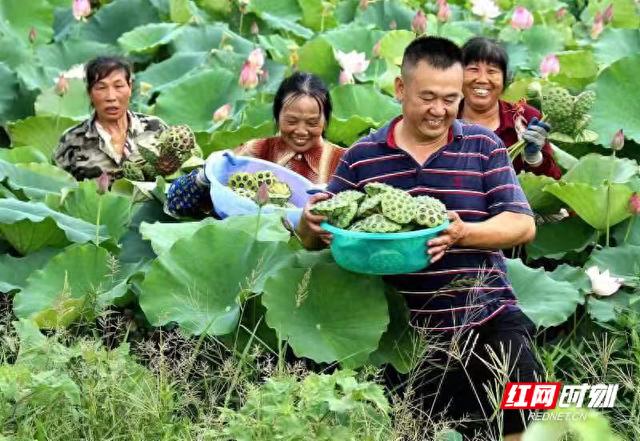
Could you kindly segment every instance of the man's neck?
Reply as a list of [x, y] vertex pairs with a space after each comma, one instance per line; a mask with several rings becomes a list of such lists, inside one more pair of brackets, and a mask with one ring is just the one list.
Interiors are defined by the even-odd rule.
[[462, 115], [463, 119], [469, 122], [485, 126], [494, 130], [498, 128], [500, 123], [500, 117], [499, 104], [497, 101], [496, 104], [486, 109], [475, 109], [468, 105], [464, 105]]
[[97, 120], [104, 129], [110, 133], [125, 133], [128, 129], [128, 116], [126, 112], [123, 116], [116, 120], [103, 120], [97, 117]]
[[404, 119], [397, 123], [394, 134], [398, 147], [410, 154], [419, 164], [424, 164], [432, 154], [447, 144], [449, 130], [444, 131], [442, 135], [434, 139], [426, 139], [414, 131], [407, 125]]

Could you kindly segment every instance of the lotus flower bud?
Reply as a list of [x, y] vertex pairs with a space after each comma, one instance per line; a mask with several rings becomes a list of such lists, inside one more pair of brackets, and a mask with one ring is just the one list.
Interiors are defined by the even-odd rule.
[[559, 60], [556, 55], [552, 54], [548, 54], [550, 55], [545, 56], [541, 62], [539, 69], [542, 77], [545, 78], [552, 74], [558, 74], [560, 70], [560, 65]]
[[57, 83], [56, 81], [55, 91], [59, 96], [63, 96], [67, 93], [69, 88], [69, 84], [67, 79], [62, 73], [58, 78]]
[[534, 18], [530, 11], [524, 7], [518, 5], [515, 9], [512, 15], [511, 21], [511, 25], [513, 29], [520, 30], [524, 30], [529, 29], [533, 26]]
[[227, 103], [216, 110], [213, 115], [213, 121], [216, 122], [221, 122], [226, 120], [229, 119], [231, 112], [232, 108], [231, 104]]
[[28, 36], [29, 43], [34, 44], [37, 38], [37, 30], [33, 27], [31, 27]]
[[259, 187], [257, 192], [255, 202], [261, 207], [265, 205], [269, 202], [269, 195], [268, 186], [264, 181]]
[[250, 31], [252, 35], [258, 35], [259, 33], [259, 27], [257, 23], [258, 22], [253, 21], [251, 26]]
[[97, 190], [98, 194], [103, 194], [107, 192], [109, 187], [110, 182], [110, 178], [107, 172], [103, 171], [101, 175], [97, 178], [96, 177]]
[[629, 201], [629, 208], [632, 214], [635, 215], [640, 215], [640, 194], [637, 193], [639, 192], [634, 192]]
[[561, 8], [556, 11], [555, 17], [557, 21], [561, 21], [566, 15], [567, 13], [567, 9], [565, 8]]
[[256, 69], [260, 69], [263, 67], [265, 60], [264, 54], [261, 48], [257, 48], [253, 50], [252, 50], [249, 55], [247, 59], [248, 62], [250, 63], [252, 67]]
[[427, 19], [423, 11], [420, 8], [415, 15], [412, 21], [412, 29], [417, 35], [421, 35], [425, 33], [427, 28]]
[[450, 19], [451, 15], [451, 12], [450, 7], [446, 0], [439, 0], [438, 3], [439, 9], [438, 7], [437, 18], [440, 22], [446, 22]]
[[339, 75], [339, 84], [342, 85], [348, 84], [352, 84], [354, 83], [354, 79], [353, 75], [349, 72], [345, 70], [341, 70], [341, 71]]
[[72, 11], [73, 15], [76, 20], [81, 20], [87, 18], [91, 13], [91, 6], [89, 0], [73, 0], [72, 7]]
[[614, 135], [611, 142], [610, 146], [613, 150], [618, 151], [619, 151], [623, 148], [625, 143], [625, 139], [623, 129], [619, 129]]
[[605, 9], [602, 15], [604, 23], [607, 24], [611, 23], [613, 19], [613, 15], [614, 9], [613, 11], [614, 6], [611, 2]]
[[246, 89], [250, 89], [255, 88], [258, 84], [259, 80], [257, 70], [253, 67], [249, 61], [245, 61], [242, 68], [239, 79], [239, 85]]
[[592, 39], [597, 39], [604, 29], [604, 20], [602, 15], [600, 12], [596, 12], [594, 20], [592, 26], [591, 30], [590, 35]]

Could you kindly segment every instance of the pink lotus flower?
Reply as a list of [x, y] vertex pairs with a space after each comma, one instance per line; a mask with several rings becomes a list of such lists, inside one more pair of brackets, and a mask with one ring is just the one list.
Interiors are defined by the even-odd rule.
[[366, 58], [366, 54], [363, 52], [357, 52], [354, 50], [348, 53], [345, 53], [337, 49], [335, 56], [342, 69], [352, 75], [356, 74], [360, 74], [366, 71], [368, 67], [370, 62]]
[[103, 171], [101, 175], [97, 178], [96, 177], [97, 190], [98, 194], [103, 194], [107, 192], [109, 188], [110, 180], [108, 173]]
[[420, 8], [415, 15], [412, 21], [412, 29], [416, 34], [421, 35], [425, 33], [427, 28], [427, 19], [423, 11]]
[[638, 192], [634, 192], [629, 201], [629, 208], [632, 214], [635, 215], [640, 215], [640, 195]]
[[601, 13], [598, 11], [595, 15], [591, 30], [590, 35], [592, 39], [597, 39], [599, 35], [603, 32], [604, 28], [604, 19]]
[[261, 207], [265, 205], [269, 202], [269, 197], [268, 186], [264, 181], [259, 187], [257, 192], [256, 195], [255, 202]]
[[518, 5], [515, 9], [512, 15], [511, 22], [512, 28], [519, 30], [524, 30], [529, 29], [533, 26], [534, 18], [530, 11], [524, 7]]
[[620, 151], [624, 146], [625, 142], [625, 138], [624, 134], [623, 129], [619, 129], [614, 135], [611, 142], [610, 146], [613, 150], [618, 151]]
[[499, 7], [491, 0], [471, 0], [472, 6], [472, 13], [482, 18], [483, 21], [490, 21], [500, 15], [501, 12]]
[[550, 75], [559, 73], [560, 69], [560, 64], [559, 60], [556, 55], [552, 54], [548, 54], [550, 55], [545, 56], [541, 62], [539, 67], [540, 73], [543, 78], [547, 78]]
[[353, 84], [355, 81], [353, 75], [349, 72], [345, 70], [341, 70], [339, 76], [339, 84], [342, 85], [349, 84]]
[[265, 59], [264, 54], [261, 48], [257, 48], [250, 52], [250, 53], [247, 59], [247, 60], [251, 65], [251, 66], [257, 70], [261, 69], [265, 63]]
[[614, 8], [613, 3], [610, 3], [605, 9], [602, 15], [605, 24], [610, 24], [613, 19], [613, 11], [614, 13], [613, 6]]
[[76, 20], [81, 20], [87, 18], [91, 13], [91, 6], [89, 0], [73, 0], [72, 7], [72, 11], [73, 15]]
[[608, 269], [601, 273], [597, 266], [592, 266], [585, 271], [591, 282], [593, 293], [599, 296], [609, 296], [618, 291], [625, 279], [610, 276], [610, 273]]
[[249, 61], [245, 61], [242, 68], [239, 79], [239, 85], [246, 89], [250, 89], [254, 88], [258, 85], [259, 81], [258, 74], [258, 70], [253, 67]]
[[450, 19], [451, 15], [451, 12], [450, 7], [446, 0], [439, 0], [438, 2], [438, 6], [437, 19], [441, 22], [446, 22]]
[[55, 91], [59, 96], [63, 96], [68, 92], [69, 88], [69, 83], [66, 77], [62, 74], [58, 77], [58, 79], [55, 86]]
[[232, 108], [231, 104], [228, 103], [224, 105], [219, 107], [213, 114], [213, 121], [216, 122], [221, 122], [226, 120], [229, 119], [231, 112]]

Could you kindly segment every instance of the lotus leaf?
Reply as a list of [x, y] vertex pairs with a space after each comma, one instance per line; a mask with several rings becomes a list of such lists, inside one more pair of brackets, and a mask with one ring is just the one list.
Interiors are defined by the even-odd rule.
[[119, 44], [125, 51], [130, 53], [141, 52], [149, 52], [158, 47], [169, 43], [174, 37], [179, 29], [177, 24], [173, 23], [152, 23], [143, 25], [125, 33], [117, 39]]
[[545, 187], [556, 182], [554, 179], [543, 175], [535, 175], [532, 173], [522, 173], [517, 176], [521, 186], [533, 211], [540, 214], [557, 214], [564, 204], [559, 199], [548, 193], [544, 192]]
[[60, 117], [46, 116], [34, 116], [9, 124], [8, 129], [13, 146], [31, 146], [40, 149], [49, 159], [57, 146], [61, 136], [64, 131], [77, 123], [73, 119]]
[[34, 147], [28, 146], [22, 146], [9, 149], [0, 149], [0, 161], [5, 161], [13, 164], [36, 163], [49, 163], [50, 159], [40, 150]]
[[41, 115], [57, 117], [63, 117], [78, 121], [83, 120], [89, 116], [90, 103], [87, 95], [84, 81], [79, 79], [68, 79], [69, 89], [62, 97], [58, 94], [53, 86], [43, 91], [37, 98], [35, 104], [36, 115], [41, 116]]
[[45, 266], [48, 261], [60, 251], [59, 249], [47, 248], [23, 257], [14, 257], [8, 254], [0, 255], [0, 274], [2, 275], [0, 281], [0, 292], [7, 293], [14, 290], [19, 290], [23, 288], [29, 275], [33, 272]]
[[126, 1], [115, 1], [102, 6], [85, 26], [82, 27], [80, 35], [85, 39], [110, 44], [115, 44], [121, 35], [138, 27], [150, 23], [156, 23], [160, 21], [157, 11], [152, 5], [149, 0], [128, 0]]
[[615, 62], [620, 59], [637, 54], [640, 50], [640, 30], [636, 29], [620, 29], [607, 27], [593, 45], [594, 49], [594, 55], [599, 64], [603, 68]]
[[72, 188], [77, 187], [77, 183], [73, 177], [63, 170], [55, 166], [45, 163], [14, 164], [6, 161], [0, 160], [0, 181], [6, 179], [9, 187], [14, 190], [21, 190], [28, 197], [34, 200], [43, 200], [47, 194], [56, 194], [60, 195], [65, 188]]
[[527, 245], [527, 254], [530, 259], [538, 259], [542, 257], [556, 259], [561, 259], [568, 253], [572, 251], [581, 251], [591, 244], [595, 242], [595, 233], [594, 229], [578, 217], [571, 217], [556, 223], [545, 223], [537, 227], [536, 237], [533, 243]]
[[23, 42], [28, 42], [28, 37], [29, 33], [32, 28], [36, 30], [36, 43], [42, 43], [49, 41], [53, 35], [52, 24], [53, 26], [53, 7], [45, 0], [31, 0], [26, 8], [23, 0], [3, 0], [0, 4], [0, 22], [4, 22], [8, 24], [9, 29], [16, 35], [21, 37]]
[[592, 253], [588, 262], [586, 263], [585, 268], [595, 265], [602, 271], [608, 269], [611, 275], [615, 277], [623, 278], [625, 286], [640, 287], [640, 246], [627, 244], [618, 247], [597, 249]]

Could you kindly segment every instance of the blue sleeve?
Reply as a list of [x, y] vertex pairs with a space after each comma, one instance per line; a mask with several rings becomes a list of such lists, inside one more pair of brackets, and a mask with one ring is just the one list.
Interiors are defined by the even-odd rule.
[[499, 138], [495, 137], [496, 144], [488, 148], [485, 152], [488, 158], [485, 162], [484, 177], [484, 189], [486, 200], [487, 211], [493, 216], [505, 211], [527, 214], [533, 217], [533, 214], [525, 195], [516, 176], [515, 171], [511, 163], [507, 150], [502, 142]]
[[168, 190], [166, 208], [169, 213], [175, 216], [182, 217], [182, 216], [199, 217], [211, 211], [211, 201], [208, 187], [198, 181], [198, 168], [188, 174], [178, 178], [173, 182]]

